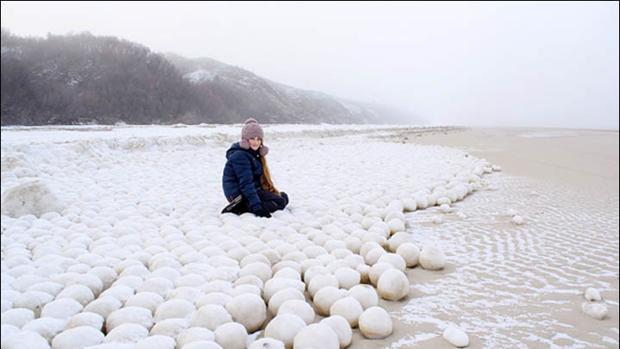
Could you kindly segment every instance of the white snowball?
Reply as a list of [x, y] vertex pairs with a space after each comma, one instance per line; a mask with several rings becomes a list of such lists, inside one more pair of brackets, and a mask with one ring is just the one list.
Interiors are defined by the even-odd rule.
[[336, 334], [338, 338], [339, 342], [340, 348], [344, 348], [351, 344], [352, 338], [352, 331], [349, 322], [343, 317], [338, 315], [334, 315], [324, 319], [319, 323], [328, 325]]
[[[65, 330], [67, 321], [63, 319], [58, 319], [50, 317], [43, 317], [31, 321], [22, 327], [23, 330], [35, 332], [39, 334], [49, 342], [59, 333]], [[1, 338], [5, 338], [5, 334], [3, 333]]]
[[204, 284], [207, 280], [202, 276], [197, 274], [186, 274], [188, 275], [183, 275], [179, 277], [174, 280], [174, 283], [176, 287], [199, 287]]
[[201, 286], [201, 290], [206, 294], [214, 292], [221, 292], [226, 293], [230, 291], [233, 287], [231, 282], [222, 280], [214, 279], [216, 280], [211, 281], [205, 285]]
[[523, 217], [518, 215], [515, 215], [512, 219], [511, 221], [515, 224], [517, 225], [521, 225], [525, 223], [525, 221]]
[[325, 287], [330, 286], [335, 287], [339, 287], [338, 280], [336, 277], [330, 274], [321, 274], [312, 278], [312, 279], [308, 285], [308, 291], [311, 297], [314, 297], [317, 291]]
[[378, 293], [380, 297], [387, 300], [396, 301], [401, 299], [408, 295], [410, 287], [407, 277], [404, 273], [396, 269], [387, 269], [381, 276], [378, 281], [377, 286]]
[[1, 308], [0, 312], [4, 312], [12, 308], [13, 307], [13, 303], [11, 300], [7, 300], [3, 299], [1, 301]]
[[99, 278], [103, 285], [103, 289], [109, 288], [116, 279], [117, 279], [118, 275], [114, 269], [107, 267], [103, 266], [99, 266], [90, 270], [88, 273], [93, 275]]
[[464, 331], [457, 327], [453, 326], [448, 326], [443, 332], [443, 338], [451, 344], [457, 347], [465, 347], [469, 345], [469, 340], [468, 336]]
[[187, 319], [173, 318], [169, 318], [156, 323], [149, 332], [150, 335], [161, 335], [171, 337], [175, 337], [179, 334], [189, 326], [189, 322]]
[[208, 294], [201, 296], [197, 299], [195, 303], [197, 308], [199, 308], [205, 305], [209, 305], [209, 304], [225, 306], [232, 298], [230, 295], [222, 292], [213, 292]]
[[309, 284], [314, 277], [318, 275], [330, 274], [330, 273], [329, 269], [322, 265], [316, 265], [318, 266], [313, 266], [309, 268], [304, 272], [303, 279], [306, 284]]
[[16, 308], [3, 312], [1, 315], [1, 324], [7, 324], [15, 326], [21, 328], [26, 324], [34, 319], [35, 316], [33, 311], [29, 309], [21, 308]]
[[175, 318], [185, 318], [191, 315], [195, 311], [195, 307], [193, 303], [183, 299], [172, 299], [165, 302], [158, 306], [155, 312], [154, 318], [155, 322], [158, 322], [166, 319]]
[[[449, 210], [449, 206], [452, 202], [453, 201], [449, 198], [444, 196], [437, 199], [436, 204], [440, 206], [440, 209], [442, 209], [442, 207], [448, 207]], [[443, 210], [442, 211], [443, 213]]]
[[338, 279], [338, 283], [340, 287], [345, 289], [349, 289], [354, 286], [359, 284], [361, 280], [361, 277], [359, 272], [349, 267], [341, 267], [334, 272], [334, 276]]
[[283, 342], [286, 348], [291, 348], [295, 337], [306, 325], [305, 321], [295, 314], [279, 314], [270, 321], [266, 327], [264, 332], [264, 336], [276, 339]]
[[271, 267], [271, 263], [270, 261], [267, 257], [262, 254], [255, 253], [244, 257], [241, 261], [240, 263], [240, 267], [242, 268], [251, 263], [256, 262], [260, 262], [265, 264]]
[[369, 266], [365, 264], [359, 264], [356, 269], [360, 274], [360, 282], [363, 283], [368, 283], [370, 282], [369, 275], [370, 270], [370, 266]]
[[406, 269], [406, 263], [404, 259], [399, 255], [395, 253], [386, 253], [381, 256], [377, 262], [378, 263], [386, 263], [391, 264], [394, 268], [399, 270], [401, 271], [405, 271]]
[[197, 341], [214, 341], [215, 337], [214, 333], [210, 330], [200, 327], [192, 327], [185, 330], [180, 333], [176, 338], [177, 348], [183, 348], [186, 344]]
[[445, 256], [441, 250], [435, 245], [431, 244], [426, 244], [421, 251], [419, 257], [419, 262], [421, 266], [425, 269], [430, 270], [439, 270], [444, 268], [446, 263]]
[[27, 290], [30, 291], [38, 291], [47, 293], [53, 297], [55, 297], [64, 287], [64, 285], [56, 282], [46, 281], [48, 282], [42, 282], [31, 285]]
[[382, 249], [382, 246], [376, 242], [372, 241], [370, 241], [362, 244], [362, 245], [359, 252], [360, 256], [365, 257], [367, 253], [373, 249], [378, 248]]
[[159, 305], [160, 305], [165, 301], [159, 294], [152, 292], [140, 292], [133, 295], [125, 302], [125, 306], [132, 306], [145, 308], [149, 310], [154, 313]]
[[351, 236], [347, 236], [344, 241], [347, 249], [348, 249], [354, 253], [359, 253], [362, 244], [360, 239], [356, 237]]
[[135, 323], [140, 325], [148, 329], [152, 328], [153, 322], [153, 318], [151, 313], [148, 309], [137, 307], [133, 307], [125, 307], [118, 310], [114, 311], [107, 317], [105, 326], [107, 332], [111, 331], [115, 327], [125, 323]]
[[40, 313], [44, 305], [50, 302], [55, 298], [53, 296], [47, 293], [39, 291], [28, 291], [21, 294], [13, 301], [12, 308], [24, 308], [32, 310], [36, 317], [40, 316]]
[[440, 224], [443, 223], [443, 217], [438, 215], [436, 215], [431, 218], [432, 223], [436, 224]]
[[369, 231], [362, 237], [362, 241], [363, 243], [370, 242], [374, 242], [378, 244], [382, 247], [386, 245], [387, 241], [387, 240], [386, 236], [383, 236], [378, 234], [374, 231]]
[[315, 313], [312, 307], [307, 303], [303, 300], [294, 299], [286, 301], [280, 306], [278, 311], [278, 315], [283, 314], [293, 314], [298, 316], [308, 324], [312, 323], [315, 317]]
[[388, 247], [390, 251], [395, 252], [401, 244], [405, 243], [409, 243], [413, 241], [412, 238], [412, 234], [407, 232], [401, 231], [403, 232], [398, 232], [391, 236], [389, 240], [388, 241]]
[[99, 295], [102, 296], [111, 296], [117, 299], [123, 303], [125, 302], [135, 293], [133, 288], [127, 286], [119, 285], [117, 286], [113, 286], [104, 291]]
[[89, 326], [94, 328], [98, 330], [102, 330], [104, 321], [104, 318], [100, 315], [96, 313], [88, 312], [83, 312], [72, 316], [67, 323], [65, 328], [71, 328], [83, 326]]
[[286, 267], [277, 271], [273, 276], [274, 278], [278, 277], [283, 278], [288, 278], [297, 280], [301, 280], [301, 276], [299, 272], [298, 271], [288, 267]]
[[[439, 206], [439, 210], [443, 213], [448, 213], [452, 212], [452, 209], [448, 203], [444, 203]], [[439, 205], [439, 200], [437, 202]], [[448, 200], [450, 200], [449, 198]]]
[[404, 210], [404, 206], [403, 209], [394, 211], [390, 211], [386, 213], [384, 220], [385, 222], [389, 222], [393, 219], [398, 219], [402, 221], [406, 221], [406, 217], [402, 211]]
[[594, 288], [587, 288], [584, 295], [585, 299], [592, 302], [593, 301], [600, 301], [602, 298], [598, 290]]
[[240, 295], [245, 294], [252, 294], [260, 297], [262, 293], [261, 289], [256, 286], [247, 284], [243, 285], [241, 285], [237, 286], [232, 289], [231, 289], [226, 292], [233, 297], [233, 298]]
[[402, 257], [405, 261], [407, 267], [410, 268], [414, 267], [418, 264], [420, 251], [418, 247], [413, 243], [407, 242], [402, 244], [397, 248], [396, 253]]
[[104, 340], [104, 336], [102, 332], [95, 329], [89, 326], [83, 326], [66, 330], [53, 338], [52, 343], [52, 349], [72, 349], [83, 348], [99, 344]]
[[404, 221], [398, 218], [393, 218], [387, 222], [389, 229], [392, 234], [399, 232], [404, 232], [406, 228], [405, 225]]
[[225, 323], [232, 322], [232, 317], [224, 307], [220, 305], [214, 304], [208, 304], [199, 308], [192, 316], [190, 322], [190, 326], [200, 327], [204, 327], [212, 331], [214, 331], [216, 328]]
[[147, 337], [149, 333], [147, 329], [137, 324], [129, 323], [125, 323], [114, 328], [112, 331], [108, 332], [103, 341], [107, 343], [111, 342], [130, 343], [135, 343]]
[[[7, 324], [1, 324], [1, 332], [0, 337], [3, 341], [12, 336], [22, 331], [17, 327], [13, 325]], [[40, 319], [37, 319], [32, 321], [25, 325], [23, 329], [26, 331], [36, 332], [40, 334], [39, 330], [39, 326], [36, 326], [25, 328]], [[58, 332], [54, 333], [51, 337], [53, 338], [54, 335], [62, 330], [61, 328]], [[46, 326], [42, 324], [40, 327], [46, 328]], [[52, 338], [45, 338], [49, 341]], [[53, 319], [57, 321], [62, 321], [57, 319]]]
[[276, 273], [280, 270], [284, 268], [290, 268], [295, 270], [301, 273], [301, 264], [293, 260], [282, 260], [274, 265], [272, 268], [273, 272]]
[[14, 335], [7, 338], [3, 336], [2, 341], [2, 349], [49, 349], [50, 347], [47, 341], [41, 336], [37, 333], [29, 331], [21, 331]]
[[231, 322], [220, 325], [215, 331], [215, 340], [218, 344], [224, 348], [229, 349], [245, 349], [248, 335], [245, 327], [241, 324], [235, 322]]
[[[31, 274], [27, 274], [18, 277], [11, 282], [10, 281], [10, 285], [16, 290], [21, 292], [25, 292], [28, 288], [36, 284], [44, 282], [48, 280], [40, 276]], [[23, 263], [23, 261], [17, 259], [18, 263]], [[8, 258], [4, 261], [8, 262], [10, 258]], [[6, 279], [8, 275], [5, 274], [4, 276]], [[28, 262], [30, 261], [25, 261]]]
[[248, 348], [249, 349], [285, 349], [285, 348], [284, 344], [280, 341], [275, 339], [269, 338], [262, 338], [252, 343]]
[[369, 281], [374, 285], [376, 286], [378, 282], [379, 279], [384, 272], [389, 269], [394, 269], [393, 265], [388, 263], [377, 263], [370, 267], [368, 274], [369, 276]]
[[226, 304], [226, 309], [230, 314], [234, 321], [243, 324], [250, 334], [251, 333], [261, 328], [266, 319], [266, 305], [262, 298], [253, 294], [243, 294], [233, 298], [233, 299]]
[[284, 278], [273, 278], [267, 281], [266, 280], [263, 290], [263, 296], [265, 301], [269, 302], [270, 298], [277, 292], [283, 289], [290, 288], [295, 288], [302, 292], [305, 290], [305, 285], [303, 282], [296, 280]]
[[384, 238], [390, 237], [389, 236], [391, 232], [390, 229], [390, 226], [384, 222], [380, 221], [379, 221], [375, 223], [370, 227], [369, 232], [375, 233], [376, 234]]
[[379, 248], [375, 248], [367, 252], [364, 259], [367, 265], [373, 265], [377, 263], [380, 257], [386, 253], [386, 251], [381, 247]]
[[174, 288], [174, 282], [164, 277], [152, 277], [145, 280], [136, 290], [138, 293], [145, 292], [150, 292], [155, 293], [161, 296], [161, 297], [165, 297], [170, 290]]
[[323, 266], [325, 266], [337, 259], [333, 256], [334, 255], [328, 254], [326, 255], [322, 255], [316, 258]]
[[16, 186], [9, 188], [2, 193], [1, 202], [1, 211], [3, 215], [14, 217], [29, 215], [41, 216], [43, 214], [49, 212], [62, 212], [62, 205], [56, 196], [52, 192], [46, 184], [39, 179], [34, 179], [22, 183]]
[[239, 273], [240, 277], [249, 275], [253, 275], [259, 278], [264, 282], [265, 282], [272, 277], [272, 270], [270, 266], [262, 262], [255, 262], [247, 265], [242, 268]]
[[153, 335], [155, 336], [150, 336], [139, 341], [135, 345], [134, 349], [175, 349], [175, 340], [169, 337], [165, 336], [157, 335]]
[[332, 286], [328, 286], [318, 290], [313, 299], [314, 304], [319, 314], [324, 316], [329, 315], [329, 310], [334, 302], [346, 296], [346, 291]]
[[349, 323], [352, 328], [357, 327], [358, 323], [358, 318], [363, 313], [363, 309], [360, 303], [354, 298], [350, 296], [348, 296], [334, 302], [330, 309], [330, 316], [339, 315], [345, 318]]
[[348, 295], [354, 298], [362, 305], [363, 309], [367, 309], [373, 306], [377, 306], [379, 301], [378, 295], [375, 289], [368, 285], [356, 285], [350, 289]]
[[41, 312], [41, 317], [47, 317], [64, 318], [68, 318], [80, 312], [83, 308], [81, 304], [71, 298], [64, 298], [55, 300], [49, 303], [44, 306]]
[[292, 299], [305, 300], [304, 294], [297, 289], [292, 288], [288, 288], [279, 291], [273, 295], [269, 301], [268, 307], [269, 311], [273, 314], [277, 314], [280, 306], [284, 302]]
[[233, 284], [234, 286], [245, 285], [251, 285], [255, 286], [261, 290], [263, 289], [264, 283], [261, 279], [256, 276], [252, 275], [247, 275], [237, 279]]
[[415, 199], [407, 198], [403, 200], [403, 202], [404, 210], [408, 212], [412, 212], [417, 210], [417, 204]]
[[392, 320], [387, 312], [382, 307], [374, 306], [365, 310], [359, 317], [359, 325], [360, 331], [365, 338], [375, 339], [384, 338], [390, 335], [393, 330]]
[[70, 298], [75, 300], [83, 306], [85, 306], [89, 303], [95, 299], [95, 298], [90, 288], [82, 285], [70, 285], [64, 289], [57, 295], [56, 299]]
[[193, 303], [197, 298], [203, 294], [202, 291], [197, 288], [193, 287], [182, 286], [169, 291], [166, 298], [169, 300], [174, 299], [183, 299]]
[[91, 312], [96, 313], [100, 315], [105, 319], [114, 311], [120, 309], [122, 305], [121, 301], [111, 296], [101, 296], [97, 299], [96, 299], [90, 303], [84, 308], [84, 312]]
[[344, 261], [347, 266], [351, 268], [355, 269], [360, 265], [365, 265], [364, 258], [357, 254], [352, 254], [344, 258]]
[[337, 334], [326, 324], [322, 324], [311, 324], [300, 331], [294, 338], [294, 349], [314, 349], [318, 348], [325, 349], [339, 349], [339, 342]]
[[602, 303], [590, 303], [586, 302], [582, 304], [582, 311], [587, 315], [595, 319], [600, 320], [606, 318], [608, 314], [608, 310], [606, 305]]

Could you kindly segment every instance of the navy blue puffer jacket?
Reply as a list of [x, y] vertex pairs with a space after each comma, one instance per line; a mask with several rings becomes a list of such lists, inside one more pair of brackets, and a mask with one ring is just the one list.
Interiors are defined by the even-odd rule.
[[234, 143], [226, 152], [227, 161], [224, 168], [222, 182], [224, 193], [227, 199], [230, 201], [241, 193], [248, 202], [251, 207], [259, 206], [261, 202], [257, 192], [261, 187], [262, 166], [259, 152], [251, 149], [246, 150], [240, 147], [238, 143]]

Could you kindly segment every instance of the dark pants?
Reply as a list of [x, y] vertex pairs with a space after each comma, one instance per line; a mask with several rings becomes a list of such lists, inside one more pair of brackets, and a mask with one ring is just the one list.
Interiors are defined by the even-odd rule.
[[264, 207], [271, 212], [275, 212], [275, 211], [284, 209], [288, 203], [288, 196], [286, 193], [282, 192], [278, 195], [274, 193], [267, 191], [262, 190], [258, 191], [258, 195]]
[[[262, 205], [266, 209], [270, 212], [274, 212], [285, 208], [289, 201], [288, 195], [284, 192], [281, 192], [280, 195], [267, 191], [263, 190], [258, 190], [257, 193]], [[236, 204], [232, 203], [225, 208], [221, 213], [234, 213], [239, 215], [250, 211], [250, 207], [247, 201], [244, 197], [240, 202]]]

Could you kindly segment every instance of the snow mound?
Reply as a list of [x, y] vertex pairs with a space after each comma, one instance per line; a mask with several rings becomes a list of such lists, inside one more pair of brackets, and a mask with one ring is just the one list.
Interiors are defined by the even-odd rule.
[[37, 179], [33, 180], [29, 180], [11, 188], [2, 193], [1, 202], [1, 210], [2, 214], [12, 217], [16, 217], [28, 215], [40, 216], [49, 212], [62, 212], [62, 206], [57, 197], [52, 192], [48, 186], [40, 180]]

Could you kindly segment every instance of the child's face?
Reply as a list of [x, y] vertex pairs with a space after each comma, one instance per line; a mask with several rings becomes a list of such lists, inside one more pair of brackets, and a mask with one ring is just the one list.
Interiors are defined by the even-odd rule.
[[259, 149], [261, 145], [262, 142], [260, 138], [256, 137], [249, 139], [249, 142], [251, 149], [255, 151]]

